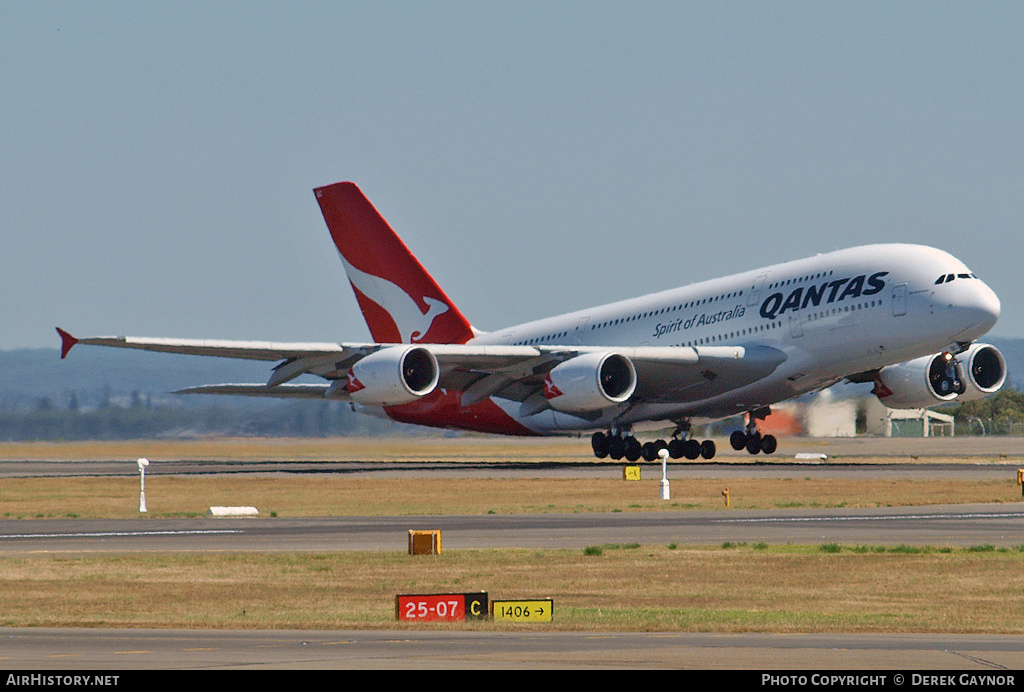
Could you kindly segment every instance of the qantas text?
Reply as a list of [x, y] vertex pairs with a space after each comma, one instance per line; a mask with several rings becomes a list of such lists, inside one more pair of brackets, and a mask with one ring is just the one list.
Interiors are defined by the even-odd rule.
[[710, 325], [741, 317], [746, 313], [743, 305], [737, 305], [729, 309], [721, 310], [715, 313], [704, 313], [696, 314], [688, 319], [681, 318], [667, 323], [658, 323], [653, 334], [654, 338], [660, 338], [664, 335], [683, 330]]
[[787, 297], [780, 293], [772, 293], [762, 303], [759, 314], [766, 319], [773, 319], [789, 311], [804, 309], [810, 306], [818, 306], [823, 303], [830, 304], [852, 298], [875, 295], [885, 289], [885, 282], [882, 278], [890, 272], [876, 272], [869, 276], [863, 275], [838, 279], [811, 286], [795, 288]]

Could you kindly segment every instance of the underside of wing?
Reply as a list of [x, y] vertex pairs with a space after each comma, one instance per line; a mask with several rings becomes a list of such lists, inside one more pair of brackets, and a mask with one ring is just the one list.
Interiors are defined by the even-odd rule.
[[716, 347], [698, 347], [691, 349], [698, 356], [691, 362], [661, 358], [654, 354], [646, 357], [641, 351], [634, 360], [637, 371], [638, 386], [633, 398], [646, 403], [669, 403], [698, 401], [715, 397], [756, 382], [771, 374], [787, 358], [781, 350], [765, 346]]

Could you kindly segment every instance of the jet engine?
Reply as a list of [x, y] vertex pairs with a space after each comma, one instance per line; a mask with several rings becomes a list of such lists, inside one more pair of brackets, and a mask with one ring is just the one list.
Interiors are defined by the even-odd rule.
[[550, 371], [545, 381], [545, 396], [552, 408], [566, 413], [579, 413], [597, 411], [627, 401], [635, 390], [637, 382], [635, 367], [629, 359], [619, 354], [606, 352], [602, 353], [590, 353], [574, 357], [558, 365]]
[[394, 406], [412, 402], [434, 391], [439, 379], [439, 368], [435, 356], [425, 348], [414, 346], [393, 346], [381, 349], [357, 361], [349, 371], [346, 388], [352, 400], [358, 403], [373, 406]]
[[1000, 351], [992, 345], [975, 343], [966, 351], [958, 356], [963, 369], [966, 391], [957, 397], [957, 401], [970, 401], [980, 399], [994, 393], [1000, 389], [1006, 380], [1007, 372], [1005, 360]]
[[995, 347], [985, 344], [973, 344], [969, 349], [958, 356], [946, 352], [923, 357], [882, 368], [876, 375], [874, 393], [887, 407], [900, 409], [928, 407], [955, 400], [966, 401], [982, 398], [997, 391], [1006, 379], [1006, 365], [1002, 355]]

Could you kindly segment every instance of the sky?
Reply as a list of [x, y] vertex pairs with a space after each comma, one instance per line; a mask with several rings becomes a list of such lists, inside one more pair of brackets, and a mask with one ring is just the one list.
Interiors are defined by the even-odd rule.
[[357, 183], [476, 328], [492, 329], [854, 245], [894, 241], [933, 245], [957, 255], [1001, 296], [1003, 311], [993, 335], [1024, 338], [1024, 306], [1018, 301], [1024, 258], [1024, 3], [763, 1], [365, 2], [0, 1], [0, 290], [0, 349], [58, 347], [57, 325], [79, 336], [123, 335], [294, 341], [365, 341], [370, 339], [311, 189], [346, 179]]

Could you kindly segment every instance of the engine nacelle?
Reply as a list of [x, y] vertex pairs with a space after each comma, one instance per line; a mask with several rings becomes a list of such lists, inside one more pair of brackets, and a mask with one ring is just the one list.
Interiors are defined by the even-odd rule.
[[1005, 383], [1007, 372], [1005, 360], [1000, 351], [992, 345], [975, 343], [966, 351], [958, 356], [964, 375], [966, 391], [957, 397], [957, 401], [971, 401], [983, 398], [998, 391]]
[[349, 371], [346, 389], [353, 401], [370, 406], [394, 406], [412, 402], [432, 392], [438, 383], [439, 369], [435, 356], [427, 349], [417, 346], [391, 346], [379, 350], [357, 361]]
[[545, 381], [545, 396], [551, 407], [559, 411], [570, 413], [592, 412], [625, 402], [632, 396], [637, 384], [635, 367], [627, 357], [611, 352], [582, 354], [563, 362], [550, 371]]
[[998, 390], [1006, 379], [1005, 360], [997, 348], [986, 344], [975, 344], [958, 356], [947, 353], [926, 356], [883, 368], [876, 374], [874, 393], [887, 407], [900, 409], [924, 408], [952, 401], [967, 401], [982, 398]]

